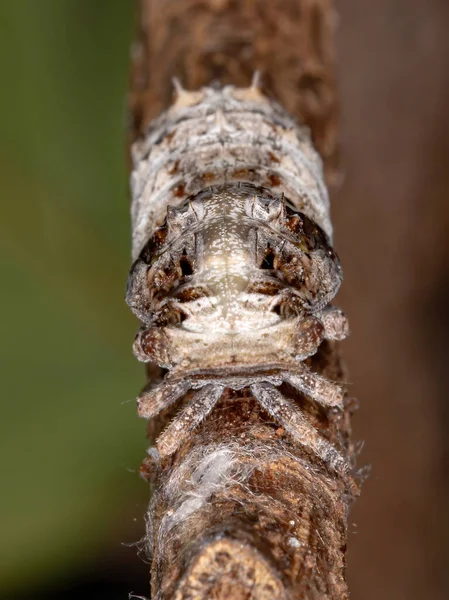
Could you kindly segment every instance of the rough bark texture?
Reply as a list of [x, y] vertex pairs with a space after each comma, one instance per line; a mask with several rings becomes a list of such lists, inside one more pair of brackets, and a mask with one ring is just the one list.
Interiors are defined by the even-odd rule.
[[[154, 598], [164, 599], [322, 598], [337, 599], [348, 598], [345, 574], [345, 563], [348, 507], [358, 491], [353, 479], [332, 474], [312, 453], [292, 443], [285, 431], [274, 423], [246, 391], [227, 391], [216, 408], [180, 451], [159, 463], [147, 458], [142, 468], [154, 486], [150, 509], [147, 545], [152, 557], [151, 579]], [[338, 150], [336, 139], [337, 106], [333, 71], [333, 15], [331, 2], [323, 0], [234, 1], [144, 0], [141, 5], [141, 36], [135, 47], [131, 104], [133, 119], [133, 139], [143, 134], [150, 121], [172, 101], [172, 77], [177, 75], [188, 90], [216, 81], [248, 86], [255, 69], [262, 70], [264, 87], [296, 117], [310, 126], [313, 139], [324, 160], [328, 183], [335, 183]], [[204, 482], [204, 457], [225, 447], [233, 452], [232, 484], [201, 492], [207, 499], [186, 517], [174, 524], [169, 521]], [[346, 398], [344, 413], [318, 410], [308, 415], [318, 430], [352, 462], [355, 454], [350, 438], [350, 414], [354, 404]], [[325, 342], [308, 364], [318, 373], [336, 381], [346, 381], [336, 342]], [[154, 439], [173, 412], [150, 422], [150, 437]], [[297, 400], [300, 406], [304, 399], [298, 394]]]
[[[150, 457], [144, 464], [154, 483], [153, 499], [150, 508], [151, 523], [147, 542], [153, 555], [151, 575], [153, 593], [161, 591], [160, 598], [237, 598], [326, 598], [339, 599], [347, 597], [345, 565], [348, 508], [356, 490], [351, 483], [329, 475], [310, 454], [289, 441], [282, 428], [276, 427], [253, 399], [244, 393], [229, 392], [189, 443], [158, 471]], [[239, 474], [232, 473], [236, 480], [233, 486], [215, 490], [201, 508], [175, 529], [168, 531], [163, 545], [152, 547], [152, 536], [167, 516], [179, 509], [184, 499], [195, 493], [195, 472], [205, 455], [222, 447], [229, 448], [229, 439], [233, 441], [232, 449], [238, 457]], [[314, 357], [314, 368], [329, 378], [342, 380], [342, 373], [337, 351], [329, 344]], [[316, 425], [326, 430], [331, 440], [345, 443], [347, 454], [353, 452], [348, 440], [350, 407], [344, 417], [329, 423], [317, 418]], [[180, 470], [183, 476], [176, 475], [176, 490], [169, 482], [171, 475]], [[196, 458], [183, 467], [186, 457], [196, 454]]]

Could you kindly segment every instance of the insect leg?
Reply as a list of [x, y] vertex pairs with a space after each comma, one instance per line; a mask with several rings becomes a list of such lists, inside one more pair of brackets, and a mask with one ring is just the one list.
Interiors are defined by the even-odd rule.
[[188, 436], [212, 410], [222, 394], [224, 387], [213, 384], [208, 384], [199, 390], [178, 415], [174, 419], [171, 423], [162, 433], [159, 437], [156, 443], [160, 456], [167, 456], [175, 452], [178, 448]]
[[186, 379], [181, 381], [170, 382], [164, 381], [156, 387], [148, 391], [143, 392], [137, 399], [138, 411], [139, 416], [145, 418], [149, 419], [155, 416], [164, 409], [172, 404], [186, 393], [190, 388], [190, 381]]
[[339, 385], [310, 370], [305, 366], [303, 366], [303, 372], [294, 372], [288, 371], [283, 374], [283, 379], [288, 383], [301, 392], [307, 395], [320, 404], [325, 407], [337, 407], [343, 409], [343, 400], [344, 392], [342, 386]]
[[311, 449], [318, 457], [322, 459], [329, 468], [340, 473], [346, 474], [350, 471], [350, 466], [343, 456], [327, 441], [321, 436], [318, 432], [306, 419], [298, 407], [286, 398], [274, 387], [270, 384], [266, 383], [257, 383], [250, 386], [251, 390], [257, 400], [260, 404], [298, 443]]
[[349, 336], [349, 326], [347, 317], [342, 310], [337, 307], [329, 306], [317, 315], [324, 327], [324, 335], [325, 339], [334, 340], [342, 340]]

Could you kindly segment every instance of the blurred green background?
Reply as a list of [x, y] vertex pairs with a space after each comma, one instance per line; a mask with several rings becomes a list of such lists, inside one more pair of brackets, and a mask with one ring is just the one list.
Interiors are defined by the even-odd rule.
[[[131, 345], [137, 324], [124, 303], [124, 290], [130, 261], [129, 210], [125, 137], [129, 57], [136, 4], [121, 0], [1, 0], [0, 5], [0, 58], [2, 81], [0, 100], [0, 171], [2, 196], [0, 226], [2, 299], [1, 316], [1, 431], [0, 446], [1, 498], [0, 593], [9, 598], [28, 589], [32, 598], [51, 581], [68, 577], [75, 570], [98, 570], [106, 552], [108, 563], [125, 552], [118, 542], [135, 542], [141, 534], [148, 489], [135, 473], [145, 452], [145, 423], [136, 418], [134, 398], [144, 380], [142, 367], [132, 358]], [[138, 562], [135, 548], [131, 549], [129, 561]]]

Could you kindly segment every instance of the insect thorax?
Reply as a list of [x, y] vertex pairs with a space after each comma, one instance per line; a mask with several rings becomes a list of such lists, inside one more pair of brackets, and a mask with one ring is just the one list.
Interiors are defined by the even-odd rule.
[[133, 251], [135, 260], [129, 279], [127, 301], [147, 329], [147, 335], [141, 337], [137, 353], [142, 360], [153, 360], [168, 368], [187, 363], [196, 368], [209, 369], [232, 365], [260, 365], [278, 360], [302, 360], [315, 352], [324, 335], [319, 314], [335, 295], [341, 281], [340, 264], [330, 244], [331, 231], [326, 190], [322, 180], [321, 162], [313, 148], [307, 132], [255, 88], [241, 89], [227, 87], [220, 90], [209, 88], [194, 93], [182, 92], [173, 107], [152, 125], [146, 138], [134, 148], [133, 197]]

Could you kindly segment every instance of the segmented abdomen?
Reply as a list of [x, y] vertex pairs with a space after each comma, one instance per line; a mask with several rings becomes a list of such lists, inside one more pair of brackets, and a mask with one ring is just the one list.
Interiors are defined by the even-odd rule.
[[179, 206], [185, 199], [209, 186], [225, 183], [248, 182], [267, 189], [275, 196], [283, 193], [297, 210], [302, 212], [320, 226], [331, 240], [332, 234], [327, 191], [323, 181], [321, 160], [311, 142], [308, 129], [300, 126], [278, 105], [262, 94], [257, 86], [241, 89], [228, 86], [221, 89], [207, 88], [194, 92], [179, 90], [176, 101], [166, 113], [153, 122], [145, 139], [135, 143], [132, 150], [134, 167], [131, 178], [132, 201], [133, 255], [135, 260], [155, 230], [165, 219], [168, 206]]

